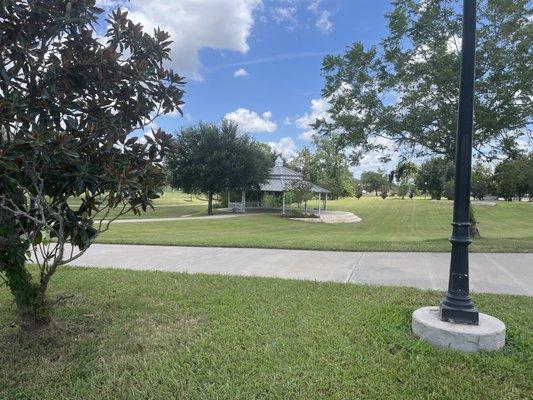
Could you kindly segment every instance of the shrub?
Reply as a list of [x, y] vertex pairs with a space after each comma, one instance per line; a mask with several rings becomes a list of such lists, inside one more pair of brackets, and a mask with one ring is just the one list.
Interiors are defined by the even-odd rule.
[[357, 184], [355, 188], [355, 197], [359, 200], [363, 195], [363, 189], [361, 185]]
[[319, 218], [317, 215], [312, 213], [306, 212], [299, 210], [290, 210], [285, 214], [284, 213], [283, 217], [288, 218]]

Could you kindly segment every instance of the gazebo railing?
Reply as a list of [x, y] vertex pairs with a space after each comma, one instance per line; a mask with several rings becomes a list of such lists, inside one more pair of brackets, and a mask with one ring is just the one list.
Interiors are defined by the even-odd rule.
[[229, 209], [234, 211], [235, 212], [245, 212], [245, 209], [250, 208], [262, 208], [264, 203], [256, 201], [258, 202], [245, 202], [247, 203], [239, 202], [230, 202], [228, 203], [228, 207]]

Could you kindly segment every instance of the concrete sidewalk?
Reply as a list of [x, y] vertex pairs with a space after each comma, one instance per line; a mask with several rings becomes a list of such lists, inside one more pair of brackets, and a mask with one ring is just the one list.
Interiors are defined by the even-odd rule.
[[[137, 270], [155, 270], [181, 272], [271, 277], [397, 286], [408, 286], [426, 289], [446, 289], [448, 278], [450, 254], [446, 253], [380, 252], [350, 252], [231, 248], [123, 245], [95, 244], [85, 254], [69, 265], [122, 268]], [[473, 253], [470, 257], [471, 287], [472, 292], [502, 293], [533, 296], [533, 254]]]

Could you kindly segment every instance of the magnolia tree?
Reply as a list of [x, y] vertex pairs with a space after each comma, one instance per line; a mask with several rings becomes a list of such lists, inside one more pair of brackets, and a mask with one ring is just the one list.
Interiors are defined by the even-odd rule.
[[[39, 1], [14, 0], [0, 3], [0, 132], [0, 277], [13, 294], [22, 329], [30, 329], [49, 324], [51, 319], [50, 304], [45, 293], [51, 278], [58, 268], [83, 254], [100, 233], [108, 229], [111, 222], [124, 213], [146, 211], [164, 183], [164, 176], [160, 162], [168, 146], [170, 136], [159, 130], [141, 140], [129, 136], [133, 131], [143, 128], [159, 115], [180, 110], [183, 79], [162, 65], [169, 57], [169, 35], [156, 28], [152, 37], [119, 10], [112, 13], [107, 20], [108, 29], [104, 37], [98, 37], [93, 27], [103, 10], [95, 7], [95, 0], [55, 0]], [[35, 281], [25, 264], [30, 260], [37, 265], [38, 276]]]

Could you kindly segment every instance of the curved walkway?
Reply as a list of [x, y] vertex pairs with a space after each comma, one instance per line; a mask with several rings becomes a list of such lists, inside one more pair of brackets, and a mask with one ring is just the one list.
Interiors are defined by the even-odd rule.
[[[348, 252], [236, 248], [158, 246], [96, 244], [70, 265], [121, 268], [136, 270], [155, 270], [181, 272], [271, 277], [395, 286], [406, 286], [428, 289], [445, 290], [447, 286], [450, 257], [449, 253]], [[470, 255], [471, 287], [473, 292], [501, 293], [533, 296], [533, 253], [474, 253]]]

